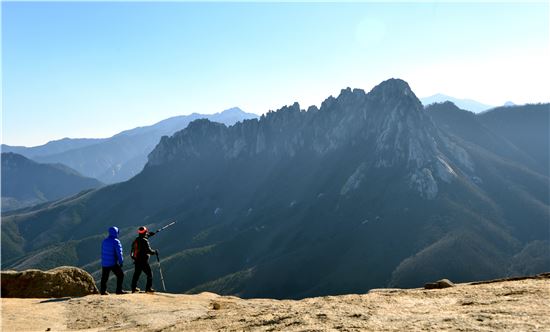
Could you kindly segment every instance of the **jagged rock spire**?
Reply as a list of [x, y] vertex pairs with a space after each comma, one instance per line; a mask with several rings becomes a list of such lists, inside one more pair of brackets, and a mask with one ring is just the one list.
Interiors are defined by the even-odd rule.
[[400, 79], [389, 79], [379, 84], [367, 93], [360, 89], [344, 88], [336, 98], [331, 96], [324, 101], [319, 110], [310, 108], [308, 112], [301, 109], [298, 103], [286, 106], [275, 112], [270, 111], [258, 121], [245, 121], [230, 127], [201, 120], [191, 123], [187, 129], [177, 133], [172, 138], [163, 138], [157, 147], [149, 156], [149, 166], [158, 165], [173, 160], [184, 160], [206, 156], [227, 160], [241, 157], [250, 158], [264, 154], [274, 158], [285, 158], [292, 157], [302, 152], [323, 155], [352, 145], [364, 155], [364, 160], [354, 174], [356, 178], [361, 177], [357, 172], [368, 173], [370, 168], [379, 168], [398, 167], [405, 169], [410, 186], [427, 198], [435, 197], [438, 190], [437, 181], [450, 181], [456, 174], [449, 157], [438, 148], [438, 142], [444, 141], [420, 102], [406, 82]]

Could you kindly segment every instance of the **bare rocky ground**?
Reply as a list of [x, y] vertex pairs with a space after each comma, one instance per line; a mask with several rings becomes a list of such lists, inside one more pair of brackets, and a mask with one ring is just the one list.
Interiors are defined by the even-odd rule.
[[239, 298], [206, 293], [195, 295], [179, 295], [167, 293], [114, 295], [104, 296], [96, 295], [74, 298], [48, 299], [2, 299], [2, 331], [74, 331], [78, 330], [93, 331], [305, 331], [413, 331], [417, 330], [488, 331], [550, 331], [550, 278], [546, 277], [492, 282], [476, 284], [459, 284], [455, 287], [431, 290], [417, 289], [382, 289], [372, 290], [367, 294], [318, 297], [298, 301], [288, 300], [254, 299], [244, 300]]

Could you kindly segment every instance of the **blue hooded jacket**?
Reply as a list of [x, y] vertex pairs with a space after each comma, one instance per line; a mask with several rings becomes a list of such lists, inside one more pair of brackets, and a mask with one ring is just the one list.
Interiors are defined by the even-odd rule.
[[121, 266], [123, 265], [123, 257], [122, 246], [120, 240], [118, 239], [119, 231], [117, 227], [113, 226], [109, 228], [109, 236], [103, 240], [102, 245], [102, 251], [101, 255], [102, 259], [102, 267], [109, 267], [113, 266], [117, 264]]

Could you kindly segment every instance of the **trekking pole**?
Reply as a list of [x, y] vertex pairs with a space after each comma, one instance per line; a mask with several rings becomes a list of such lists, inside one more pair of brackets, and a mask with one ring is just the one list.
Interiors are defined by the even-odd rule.
[[175, 219], [174, 221], [166, 225], [159, 229], [155, 232], [149, 232], [148, 236], [151, 237], [155, 235], [157, 233], [173, 225], [177, 222]]
[[158, 256], [158, 252], [157, 250], [156, 255], [159, 267], [159, 270], [161, 278], [163, 289], [165, 293], [166, 291], [166, 289], [164, 280], [161, 267], [160, 263], [159, 254]]

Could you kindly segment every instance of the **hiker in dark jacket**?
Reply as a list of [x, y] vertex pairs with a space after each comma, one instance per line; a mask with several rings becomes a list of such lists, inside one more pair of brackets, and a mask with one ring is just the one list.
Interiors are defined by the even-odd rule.
[[124, 274], [122, 270], [123, 260], [123, 252], [121, 243], [118, 238], [119, 232], [118, 228], [113, 226], [108, 229], [109, 236], [102, 241], [102, 251], [101, 255], [102, 261], [102, 274], [100, 286], [100, 291], [102, 295], [107, 295], [106, 286], [111, 270], [116, 275], [117, 281], [116, 294], [122, 294], [127, 293], [122, 290], [122, 285], [124, 277]]
[[132, 292], [138, 292], [137, 283], [142, 271], [146, 274], [147, 278], [145, 292], [155, 292], [152, 288], [152, 273], [151, 268], [148, 261], [150, 255], [158, 254], [156, 250], [151, 249], [148, 239], [148, 229], [144, 226], [138, 227], [138, 236], [132, 244], [131, 255], [132, 259], [134, 260], [135, 268], [131, 284]]

